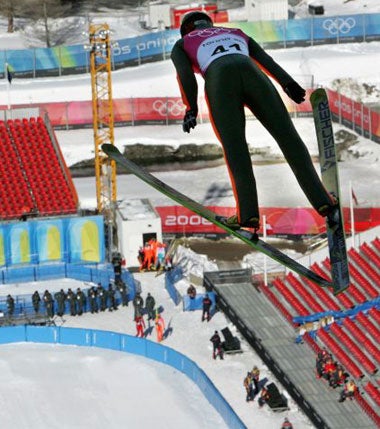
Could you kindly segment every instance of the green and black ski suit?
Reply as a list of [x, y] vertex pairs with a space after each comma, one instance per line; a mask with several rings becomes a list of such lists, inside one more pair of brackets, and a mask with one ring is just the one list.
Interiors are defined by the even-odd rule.
[[251, 38], [239, 29], [212, 27], [192, 31], [176, 42], [170, 55], [175, 67], [183, 101], [186, 106], [186, 112], [191, 110], [197, 115], [198, 86], [194, 73], [200, 73], [205, 81], [205, 92], [211, 121], [216, 135], [222, 144], [234, 194], [236, 200], [238, 220], [242, 223], [253, 217], [259, 218], [258, 198], [249, 150], [245, 135], [245, 116], [244, 107], [247, 106], [277, 142], [309, 201], [316, 210], [325, 205], [332, 205], [332, 200], [322, 183], [313, 165], [308, 150], [295, 128], [280, 96], [267, 74], [273, 77], [284, 88], [294, 80]]

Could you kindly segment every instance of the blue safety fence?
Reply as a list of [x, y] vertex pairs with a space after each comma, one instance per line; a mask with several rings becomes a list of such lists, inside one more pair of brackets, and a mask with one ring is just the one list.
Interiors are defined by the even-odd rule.
[[[61, 265], [14, 267], [2, 270], [1, 274], [2, 283], [16, 283], [31, 282], [55, 279], [69, 278], [80, 281], [97, 285], [102, 285], [106, 291], [109, 284], [114, 284], [114, 270], [112, 264], [107, 264], [99, 266], [74, 265], [68, 264], [59, 264]], [[28, 294], [13, 296], [12, 292], [10, 292], [15, 301], [15, 305], [13, 315], [16, 318], [22, 315], [32, 315], [35, 313], [32, 303], [32, 295]], [[128, 290], [128, 301], [133, 300], [137, 291], [141, 289], [139, 282], [135, 280], [133, 276], [129, 271], [123, 270], [121, 278], [126, 285]], [[8, 309], [5, 296], [0, 302], [0, 311], [7, 315]], [[119, 305], [122, 301], [119, 291], [113, 286], [115, 293], [116, 304]], [[90, 310], [89, 299], [86, 299], [83, 308], [83, 313]], [[65, 302], [64, 314], [70, 313], [69, 302]], [[81, 288], [87, 297], [87, 293], [91, 286], [87, 285], [88, 287]], [[41, 301], [40, 308], [40, 313], [46, 312], [44, 305]], [[54, 300], [53, 309], [55, 315], [57, 312], [57, 302]], [[96, 302], [98, 309], [100, 305], [100, 300], [98, 296]], [[54, 294], [58, 290], [50, 291], [54, 299]], [[42, 299], [43, 291], [39, 291]], [[65, 293], [68, 290], [64, 289]], [[73, 290], [74, 294], [77, 291]]]
[[181, 294], [179, 292], [175, 286], [175, 283], [182, 279], [183, 275], [182, 269], [180, 266], [176, 266], [171, 270], [166, 272], [165, 275], [165, 287], [174, 303], [177, 305], [181, 302], [182, 298]]
[[202, 369], [198, 367], [196, 363], [180, 353], [161, 344], [119, 333], [98, 330], [58, 327], [41, 327], [24, 325], [17, 327], [0, 327], [0, 344], [6, 344], [20, 342], [59, 344], [102, 348], [139, 355], [170, 366], [174, 368], [185, 375], [195, 383], [208, 401], [219, 414], [230, 429], [242, 429], [246, 427], [230, 405], [225, 399]]
[[[361, 42], [380, 40], [380, 14], [355, 14], [340, 16], [311, 16], [310, 18], [269, 21], [241, 22], [228, 22], [220, 25], [240, 28], [264, 46], [272, 49], [300, 46], [307, 46], [336, 43]], [[90, 72], [90, 56], [84, 45], [59, 46], [52, 48], [40, 48], [16, 50], [0, 50], [0, 78], [4, 78], [6, 62], [13, 77], [26, 78], [48, 76], [58, 76]], [[112, 69], [115, 69], [168, 59], [173, 46], [180, 36], [178, 29], [148, 33], [140, 36], [118, 40], [112, 49], [111, 58]]]

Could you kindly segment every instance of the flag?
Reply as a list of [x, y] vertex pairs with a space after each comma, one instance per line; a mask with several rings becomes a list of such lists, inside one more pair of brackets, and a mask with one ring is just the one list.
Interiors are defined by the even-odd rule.
[[351, 188], [351, 193], [353, 201], [355, 205], [358, 205], [358, 200], [355, 193], [354, 192], [353, 188]]
[[11, 84], [13, 77], [8, 64], [6, 62], [6, 77], [9, 83], [10, 84]]

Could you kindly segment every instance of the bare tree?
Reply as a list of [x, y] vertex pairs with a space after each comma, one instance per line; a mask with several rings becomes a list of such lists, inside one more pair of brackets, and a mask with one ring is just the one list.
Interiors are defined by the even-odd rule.
[[15, 0], [0, 0], [0, 14], [6, 18], [8, 22], [7, 32], [9, 33], [13, 33], [14, 31], [14, 19], [16, 11], [17, 6]]
[[71, 2], [59, 0], [29, 0], [23, 5], [22, 15], [36, 22], [42, 20], [44, 30], [44, 34], [45, 42], [47, 47], [51, 47], [51, 20], [64, 17], [68, 15], [70, 10], [72, 6]]

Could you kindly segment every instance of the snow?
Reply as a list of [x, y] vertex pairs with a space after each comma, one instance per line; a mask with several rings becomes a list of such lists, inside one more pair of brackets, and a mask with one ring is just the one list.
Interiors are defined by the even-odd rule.
[[[140, 357], [104, 350], [53, 345], [14, 344], [0, 346], [0, 382], [1, 424], [3, 429], [24, 428], [122, 428], [127, 424], [130, 429], [139, 427], [224, 428], [224, 424], [195, 386], [176, 371]], [[164, 318], [174, 328], [163, 344], [185, 354], [202, 368], [249, 428], [277, 429], [287, 414], [297, 429], [305, 429], [313, 427], [292, 401], [286, 414], [274, 415], [265, 407], [259, 410], [257, 402], [246, 404], [242, 382], [246, 372], [256, 365], [261, 369], [261, 376], [275, 382], [269, 371], [245, 341], [241, 338], [243, 354], [226, 356], [224, 361], [212, 361], [210, 338], [213, 332], [228, 326], [234, 335], [239, 335], [235, 327], [219, 312], [207, 323], [201, 323], [199, 312], [183, 312], [181, 306], [175, 306], [164, 288], [164, 276], [155, 277], [152, 272], [134, 275], [141, 282], [144, 299], [149, 291], [164, 308]], [[379, 63], [380, 43], [333, 45], [272, 51], [271, 55], [294, 76], [314, 75], [316, 83], [331, 87], [333, 80], [350, 78], [380, 87], [378, 69], [373, 65]], [[360, 136], [340, 166], [343, 204], [348, 205], [348, 188], [351, 180], [360, 204], [366, 206], [380, 206], [380, 180], [379, 176], [380, 146]], [[121, 97], [175, 96], [179, 94], [172, 64], [168, 61], [113, 72], [113, 93]], [[12, 104], [51, 101], [91, 100], [90, 79], [88, 75], [62, 78], [26, 80], [14, 79], [11, 88]], [[254, 165], [261, 206], [309, 206], [287, 164]], [[180, 126], [140, 126], [115, 129], [115, 142], [118, 147], [134, 143], [157, 144], [216, 143], [210, 124], [200, 124], [189, 135], [183, 134]], [[212, 168], [189, 171], [172, 171], [157, 173], [157, 177], [202, 202], [211, 183], [229, 187], [228, 174], [224, 165]], [[86, 314], [80, 317], [65, 316], [64, 326], [107, 330], [135, 335], [132, 309], [130, 305], [112, 313]], [[93, 136], [91, 130], [56, 132], [68, 166], [93, 156]], [[142, 197], [150, 199], [154, 205], [173, 204], [168, 199], [130, 175], [118, 176], [118, 199]], [[31, 284], [3, 285], [0, 289], [0, 296], [30, 293], [37, 290], [86, 287], [83, 283], [65, 279]], [[379, 1], [348, 1], [324, 1], [326, 14], [380, 12]], [[247, 121], [247, 136], [251, 146], [265, 148], [273, 156], [279, 155], [279, 150], [267, 133], [257, 121]], [[75, 181], [82, 207], [95, 207], [95, 178], [82, 178]], [[135, 16], [129, 20], [120, 15], [106, 18], [112, 28], [119, 28], [115, 33], [119, 38], [138, 33]], [[296, 119], [295, 124], [312, 154], [317, 154], [312, 119]], [[213, 263], [187, 249], [181, 249], [192, 262], [192, 271], [201, 275], [203, 271], [215, 269]], [[18, 33], [7, 35], [1, 20], [0, 33], [2, 45], [10, 49], [25, 47], [25, 38]], [[216, 201], [216, 205], [234, 205], [232, 193]], [[0, 85], [0, 104], [7, 104], [5, 79]], [[186, 277], [176, 285], [184, 295], [190, 281]], [[334, 130], [342, 128], [334, 123]], [[155, 341], [154, 334], [147, 339]]]

